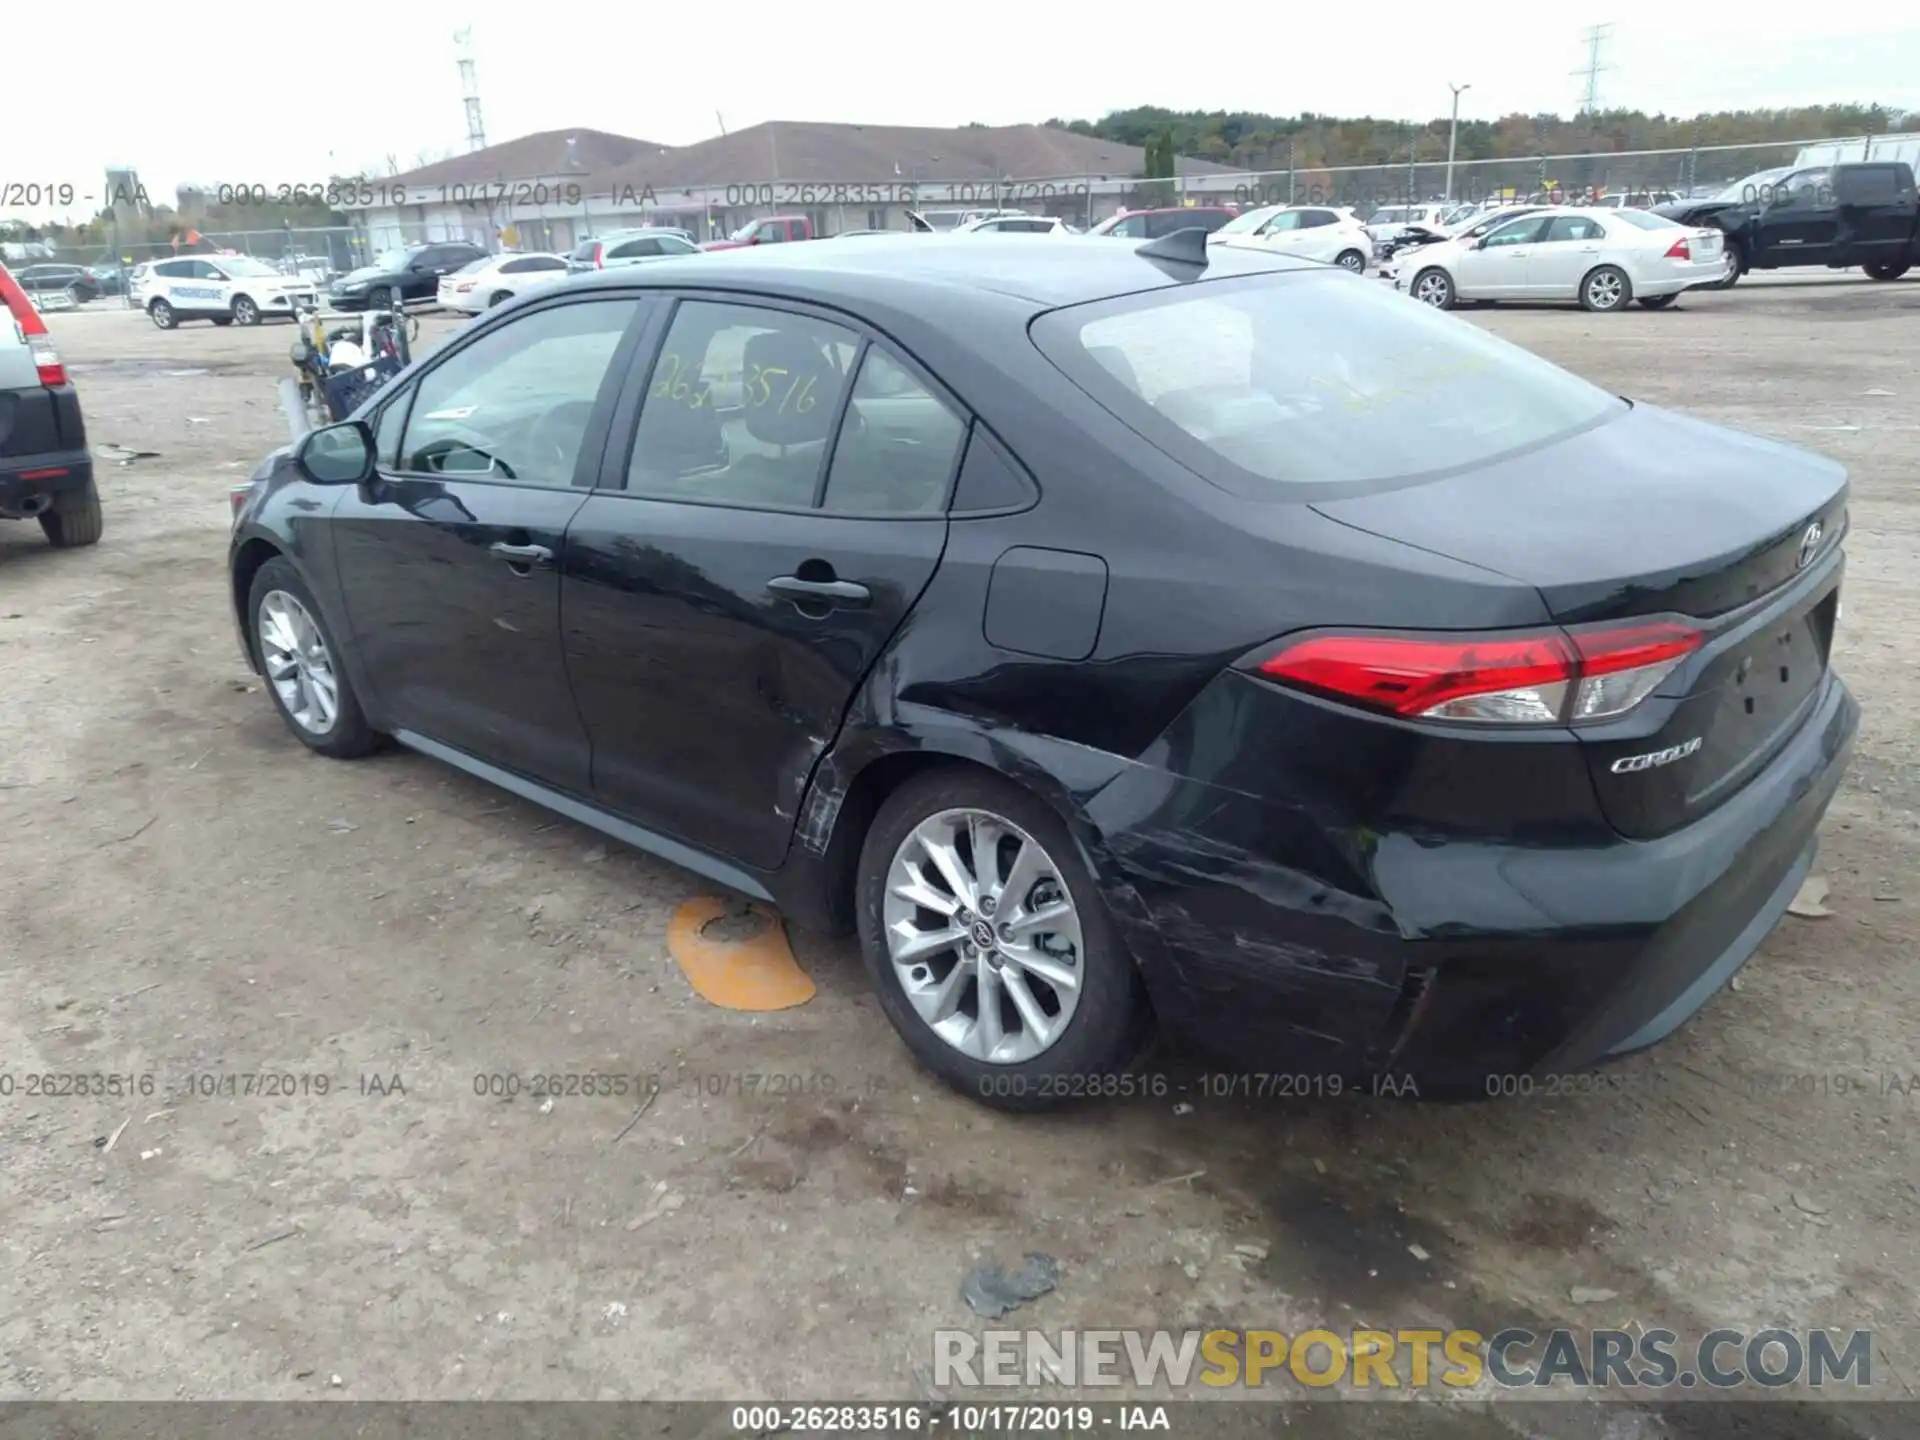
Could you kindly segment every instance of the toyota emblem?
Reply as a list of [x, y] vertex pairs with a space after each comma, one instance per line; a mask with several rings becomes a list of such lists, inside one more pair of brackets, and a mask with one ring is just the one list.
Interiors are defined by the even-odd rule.
[[1805, 568], [1819, 550], [1823, 534], [1823, 526], [1818, 520], [1809, 525], [1803, 535], [1798, 552], [1797, 568]]

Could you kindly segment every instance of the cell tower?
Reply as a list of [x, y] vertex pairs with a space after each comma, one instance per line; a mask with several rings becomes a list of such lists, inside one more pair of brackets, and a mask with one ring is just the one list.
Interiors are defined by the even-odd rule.
[[1579, 114], [1592, 115], [1598, 111], [1600, 98], [1599, 75], [1613, 67], [1601, 63], [1605, 48], [1611, 37], [1612, 23], [1590, 26], [1584, 35], [1588, 56], [1586, 64], [1570, 74], [1583, 80], [1582, 100], [1579, 109]]
[[462, 85], [467, 126], [469, 150], [476, 152], [487, 147], [471, 41], [471, 25], [455, 33], [454, 38], [459, 53], [458, 68]]

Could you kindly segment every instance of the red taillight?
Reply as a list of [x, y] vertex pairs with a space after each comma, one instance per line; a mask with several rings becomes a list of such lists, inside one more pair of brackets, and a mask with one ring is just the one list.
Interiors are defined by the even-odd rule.
[[1616, 717], [1638, 705], [1685, 657], [1704, 643], [1701, 633], [1677, 622], [1662, 621], [1623, 627], [1525, 635], [1421, 637], [1360, 634], [1315, 636], [1294, 643], [1257, 665], [1257, 671], [1271, 679], [1403, 717], [1506, 724], [1556, 724]]
[[596, 243], [593, 252], [593, 262], [595, 268], [604, 268], [603, 261], [604, 245]]
[[41, 385], [51, 387], [67, 384], [68, 377], [42, 318], [15, 279], [4, 265], [0, 265], [0, 296], [32, 354]]
[[1686, 261], [1691, 261], [1692, 255], [1688, 238], [1682, 237], [1674, 242], [1667, 252], [1665, 258]]
[[249, 481], [231, 487], [229, 494], [232, 520], [237, 520], [253, 488], [254, 482]]

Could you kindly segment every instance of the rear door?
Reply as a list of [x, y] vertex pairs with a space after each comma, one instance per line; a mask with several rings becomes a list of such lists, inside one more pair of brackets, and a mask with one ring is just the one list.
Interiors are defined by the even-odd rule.
[[599, 484], [568, 530], [562, 597], [568, 673], [592, 740], [595, 799], [656, 830], [758, 869], [780, 863], [814, 766], [836, 735], [852, 696], [932, 577], [946, 543], [946, 502], [967, 427], [961, 410], [926, 377], [848, 325], [780, 302], [685, 299], [674, 310], [650, 373], [623, 399]]
[[1525, 295], [1532, 299], [1557, 300], [1575, 299], [1581, 279], [1601, 258], [1601, 250], [1607, 236], [1604, 224], [1597, 216], [1563, 215], [1552, 218], [1534, 242], [1521, 248], [1526, 257]]
[[338, 574], [354, 635], [373, 689], [394, 724], [546, 785], [584, 796], [589, 786], [588, 740], [569, 690], [560, 644], [560, 557], [568, 524], [585, 499], [608, 421], [628, 361], [638, 344], [642, 302], [630, 296], [594, 295], [556, 299], [450, 347], [379, 412], [377, 478], [342, 495], [331, 515]]
[[1840, 212], [1840, 246], [1844, 253], [1836, 258], [1856, 264], [1908, 264], [1920, 206], [1920, 196], [1916, 196], [1912, 170], [1898, 163], [1864, 163], [1835, 167], [1835, 190]]

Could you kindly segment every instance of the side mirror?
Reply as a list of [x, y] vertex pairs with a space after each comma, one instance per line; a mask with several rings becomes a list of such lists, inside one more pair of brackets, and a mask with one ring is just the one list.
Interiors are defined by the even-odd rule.
[[370, 427], [363, 421], [347, 421], [310, 432], [300, 443], [294, 455], [295, 464], [306, 479], [318, 485], [352, 485], [368, 480], [373, 475], [374, 442]]

